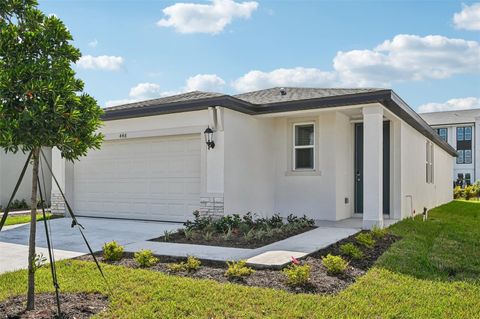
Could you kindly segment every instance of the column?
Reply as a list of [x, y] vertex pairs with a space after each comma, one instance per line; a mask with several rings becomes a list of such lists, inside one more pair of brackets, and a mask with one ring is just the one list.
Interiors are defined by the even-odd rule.
[[369, 106], [363, 108], [364, 132], [364, 152], [363, 156], [364, 164], [364, 180], [363, 184], [364, 192], [364, 202], [363, 225], [363, 229], [370, 229], [374, 226], [383, 227], [383, 162], [383, 108], [380, 106]]

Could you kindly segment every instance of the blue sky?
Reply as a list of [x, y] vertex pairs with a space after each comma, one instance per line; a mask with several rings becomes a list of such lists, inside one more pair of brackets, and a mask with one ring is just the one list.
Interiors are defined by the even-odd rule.
[[480, 107], [480, 3], [452, 1], [263, 1], [222, 0], [206, 1], [182, 0], [183, 4], [173, 1], [124, 1], [40, 0], [40, 7], [46, 14], [55, 14], [66, 23], [74, 37], [74, 44], [81, 49], [84, 56], [75, 67], [79, 77], [85, 81], [86, 91], [98, 99], [100, 106], [110, 105], [157, 97], [197, 89], [234, 93], [277, 86], [350, 87], [391, 87], [415, 109], [425, 111]]

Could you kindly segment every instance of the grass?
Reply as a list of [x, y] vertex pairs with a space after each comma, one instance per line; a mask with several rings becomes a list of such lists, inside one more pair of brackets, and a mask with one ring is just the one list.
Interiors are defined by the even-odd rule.
[[[477, 318], [480, 307], [480, 255], [480, 204], [456, 201], [430, 211], [430, 221], [424, 222], [419, 219], [402, 221], [390, 228], [392, 233], [402, 236], [403, 240], [396, 243], [379, 259], [378, 264], [351, 286], [339, 294], [331, 296], [319, 295], [293, 294], [272, 289], [247, 287], [234, 284], [223, 284], [212, 281], [171, 276], [151, 271], [104, 265], [104, 269], [112, 288], [111, 292], [106, 288], [93, 263], [77, 261], [65, 261], [57, 263], [60, 284], [62, 292], [101, 292], [110, 296], [110, 306], [106, 312], [99, 314], [97, 318], [318, 318]], [[0, 300], [12, 295], [25, 294], [26, 280], [26, 270], [0, 275]], [[38, 292], [52, 291], [49, 269], [43, 268], [37, 272], [37, 284]]]
[[[31, 219], [30, 215], [25, 214], [19, 215], [14, 215], [12, 214], [7, 217], [5, 224], [5, 226], [20, 224], [29, 223]], [[46, 213], [47, 220], [52, 219], [59, 218], [63, 216], [54, 216], [54, 215], [50, 213]], [[39, 221], [43, 220], [43, 215], [37, 213], [37, 221]], [[1, 213], [0, 216], [1, 218]]]

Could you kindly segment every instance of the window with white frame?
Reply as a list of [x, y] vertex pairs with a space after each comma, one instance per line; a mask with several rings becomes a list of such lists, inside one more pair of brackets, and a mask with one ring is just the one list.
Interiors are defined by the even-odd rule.
[[426, 141], [426, 183], [434, 183], [434, 145], [431, 141]]
[[311, 170], [315, 169], [315, 127], [314, 123], [297, 123], [293, 125], [293, 170]]

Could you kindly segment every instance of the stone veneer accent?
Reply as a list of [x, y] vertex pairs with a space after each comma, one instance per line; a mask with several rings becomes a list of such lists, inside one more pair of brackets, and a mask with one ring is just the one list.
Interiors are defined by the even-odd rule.
[[60, 193], [52, 193], [51, 196], [51, 210], [52, 214], [54, 214], [65, 215], [66, 211], [66, 206], [62, 196]]
[[224, 197], [215, 196], [209, 197], [201, 197], [200, 200], [200, 207], [198, 211], [199, 211], [201, 216], [222, 217], [224, 214]]

